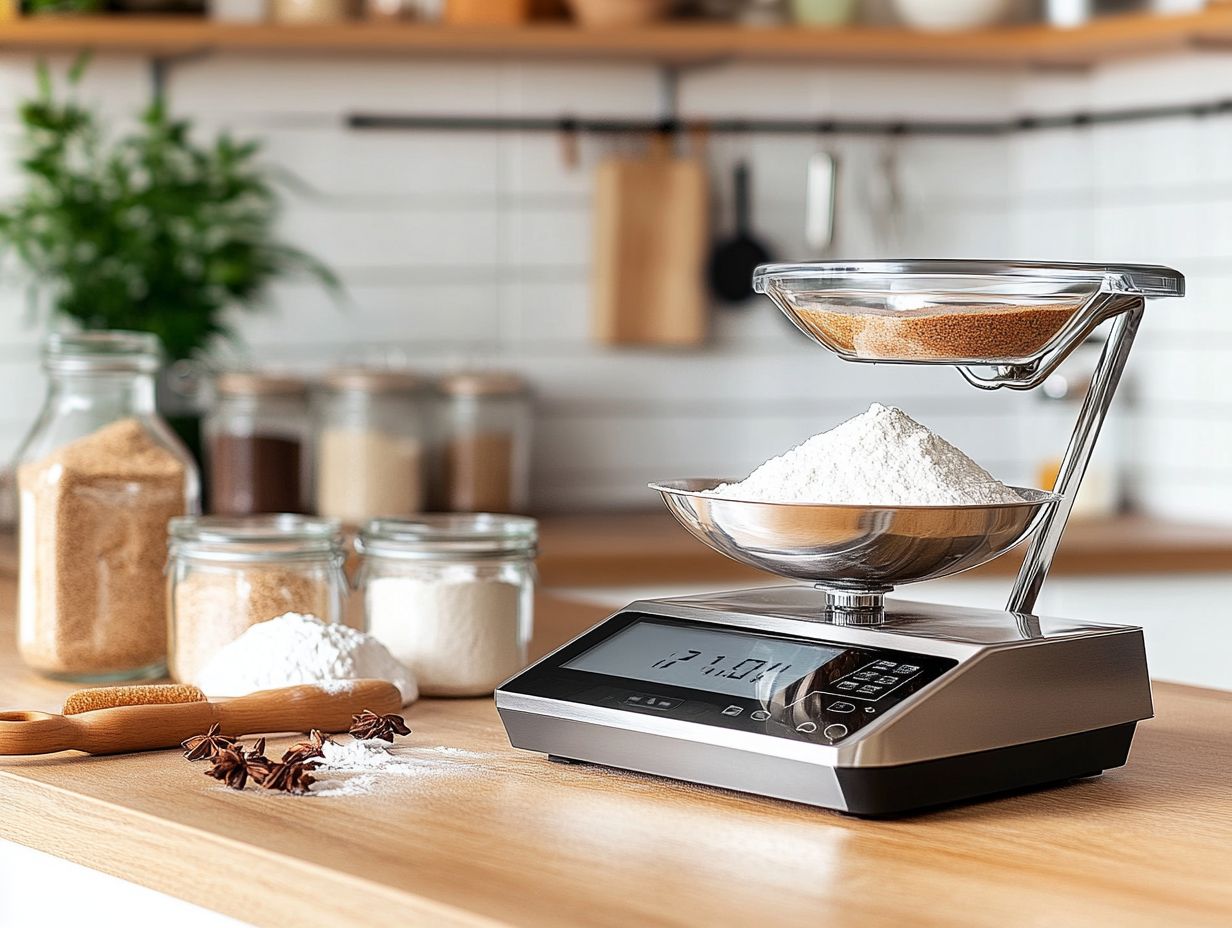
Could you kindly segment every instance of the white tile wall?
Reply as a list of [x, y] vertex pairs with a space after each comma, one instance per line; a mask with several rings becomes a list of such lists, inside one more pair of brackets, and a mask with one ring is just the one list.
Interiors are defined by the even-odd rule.
[[[292, 281], [274, 288], [272, 313], [242, 319], [243, 353], [315, 371], [336, 360], [394, 356], [431, 370], [480, 361], [526, 370], [540, 387], [536, 499], [542, 509], [650, 503], [645, 480], [689, 473], [735, 473], [876, 400], [899, 402], [1009, 479], [1029, 480], [1038, 451], [1032, 397], [974, 392], [951, 370], [845, 365], [806, 343], [764, 303], [716, 311], [712, 345], [691, 353], [605, 350], [589, 340], [588, 293], [590, 176], [604, 153], [637, 148], [637, 140], [584, 139], [578, 167], [565, 164], [560, 140], [549, 136], [348, 131], [341, 120], [349, 111], [655, 116], [662, 102], [656, 69], [638, 64], [410, 62], [391, 59], [279, 60], [226, 55], [177, 64], [170, 87], [174, 107], [210, 131], [225, 128], [264, 139], [269, 157], [294, 173], [307, 189], [291, 197], [282, 225], [288, 237], [326, 259], [346, 281], [349, 299], [340, 307], [309, 285]], [[818, 149], [836, 153], [841, 167], [835, 256], [917, 255], [1169, 261], [1190, 273], [1194, 299], [1153, 312], [1135, 362], [1137, 408], [1120, 410], [1137, 486], [1146, 505], [1187, 516], [1232, 519], [1232, 388], [1223, 372], [1232, 358], [1232, 322], [1222, 306], [1232, 289], [1232, 117], [970, 139], [775, 136], [708, 139], [704, 153], [713, 170], [715, 226], [729, 228], [731, 170], [740, 159], [752, 165], [755, 227], [782, 260], [812, 258], [803, 241], [805, 163]], [[1225, 95], [1232, 86], [1232, 59], [1211, 55], [1062, 75], [734, 65], [686, 73], [678, 97], [684, 112], [698, 116], [854, 116], [975, 118]], [[8, 455], [31, 417], [41, 388], [33, 358], [38, 335], [22, 323], [21, 291], [6, 278], [0, 289], [0, 455]], [[81, 93], [115, 113], [132, 112], [143, 100], [147, 75], [143, 62], [120, 57], [95, 62]], [[31, 89], [30, 59], [6, 57], [0, 68], [0, 163], [11, 164], [16, 136], [12, 106]], [[0, 195], [17, 188], [12, 167], [0, 167]]]

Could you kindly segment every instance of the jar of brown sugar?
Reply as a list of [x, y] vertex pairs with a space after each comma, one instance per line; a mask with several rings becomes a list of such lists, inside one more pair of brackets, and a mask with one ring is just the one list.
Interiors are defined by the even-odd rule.
[[316, 465], [317, 513], [356, 527], [375, 517], [402, 517], [423, 512], [426, 501], [426, 448], [429, 438], [429, 412], [424, 380], [408, 372], [366, 369], [338, 369], [325, 376], [317, 404]]
[[530, 390], [525, 380], [514, 373], [490, 371], [461, 373], [444, 377], [438, 383], [440, 398], [440, 507], [446, 511], [512, 513], [526, 511], [528, 505], [532, 415]]
[[307, 387], [303, 380], [286, 375], [251, 372], [227, 372], [215, 379], [216, 404], [203, 425], [209, 483], [208, 502], [211, 513], [230, 515], [307, 512], [309, 473]]
[[19, 648], [24, 661], [36, 671], [61, 679], [101, 682], [158, 677], [164, 673], [167, 655], [166, 608], [163, 573], [168, 520], [198, 510], [198, 474], [188, 453], [154, 409], [154, 377], [160, 365], [160, 344], [152, 334], [126, 332], [97, 332], [50, 337], [43, 355], [50, 384], [44, 409], [17, 457], [20, 504]]
[[343, 572], [344, 552], [339, 525], [336, 521], [290, 514], [244, 517], [187, 517], [171, 521], [166, 587], [170, 618], [170, 674], [178, 681], [192, 684], [218, 650], [240, 636], [248, 627], [290, 612], [311, 615], [329, 623], [341, 622], [349, 586]]

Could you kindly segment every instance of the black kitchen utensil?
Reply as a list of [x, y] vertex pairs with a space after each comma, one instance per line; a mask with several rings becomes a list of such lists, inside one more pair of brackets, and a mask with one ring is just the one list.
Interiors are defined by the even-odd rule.
[[735, 229], [733, 238], [714, 245], [708, 264], [708, 277], [711, 289], [720, 301], [732, 304], [743, 302], [753, 295], [752, 280], [754, 268], [772, 260], [766, 247], [755, 238], [750, 228], [749, 187], [749, 171], [747, 163], [739, 162], [734, 170], [734, 197]]

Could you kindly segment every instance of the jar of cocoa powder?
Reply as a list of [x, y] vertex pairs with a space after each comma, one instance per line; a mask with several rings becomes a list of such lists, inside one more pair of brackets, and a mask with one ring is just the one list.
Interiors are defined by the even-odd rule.
[[184, 517], [170, 522], [165, 592], [170, 618], [169, 671], [175, 680], [193, 684], [214, 655], [251, 626], [290, 612], [313, 616], [329, 623], [342, 622], [349, 586], [342, 568], [345, 558], [340, 527], [336, 521], [289, 514], [240, 517]]
[[161, 348], [154, 335], [131, 332], [94, 332], [50, 337], [42, 360], [50, 382], [45, 405], [16, 459], [20, 503], [19, 650], [31, 668], [55, 678], [87, 682], [104, 682], [162, 676], [167, 662], [167, 628], [163, 573], [168, 520], [199, 508], [198, 474], [190, 455], [155, 410], [155, 374], [160, 367]]
[[523, 377], [509, 372], [487, 371], [459, 373], [444, 377], [438, 383], [440, 398], [440, 451], [439, 458], [440, 508], [446, 511], [466, 512], [518, 513], [526, 511], [528, 505], [532, 418], [531, 393]]
[[216, 403], [203, 424], [206, 469], [209, 476], [207, 500], [211, 513], [226, 515], [308, 512], [309, 456], [306, 451], [310, 438], [306, 384], [302, 379], [282, 374], [251, 372], [226, 372], [215, 380]]

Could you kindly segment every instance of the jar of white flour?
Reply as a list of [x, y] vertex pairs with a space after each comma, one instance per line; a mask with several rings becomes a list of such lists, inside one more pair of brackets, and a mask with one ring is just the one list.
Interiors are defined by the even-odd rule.
[[531, 635], [537, 522], [532, 518], [490, 514], [430, 515], [412, 519], [377, 519], [366, 524], [355, 542], [363, 561], [357, 582], [363, 597], [367, 630], [414, 672], [423, 696], [477, 696], [490, 694], [502, 681], [524, 667]]

